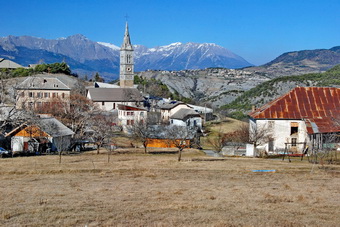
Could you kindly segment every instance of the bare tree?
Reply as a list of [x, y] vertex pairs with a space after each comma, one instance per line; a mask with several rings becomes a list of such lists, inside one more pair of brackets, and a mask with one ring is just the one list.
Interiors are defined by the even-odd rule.
[[130, 126], [129, 130], [131, 134], [132, 137], [143, 144], [144, 149], [144, 153], [147, 153], [147, 147], [149, 143], [151, 137], [155, 134], [155, 130], [153, 126], [150, 124], [148, 120], [146, 121], [139, 121], [135, 123], [136, 124]]
[[102, 112], [98, 112], [98, 113], [92, 115], [91, 119], [88, 121], [88, 125], [94, 132], [92, 137], [94, 140], [97, 146], [97, 154], [99, 154], [100, 147], [102, 147], [104, 143], [110, 144], [111, 141], [114, 135], [118, 130], [118, 129], [115, 125], [116, 117], [111, 114], [106, 114]]
[[256, 157], [257, 155], [257, 147], [269, 142], [272, 137], [272, 133], [271, 132], [266, 126], [267, 125], [261, 126], [256, 125], [256, 123], [250, 123], [249, 125], [247, 124], [242, 124], [239, 129], [234, 132], [234, 141], [236, 142], [240, 142], [253, 144], [254, 150], [254, 155], [252, 156]]
[[187, 127], [183, 127], [174, 125], [168, 127], [168, 131], [167, 132], [168, 138], [175, 147], [178, 148], [178, 161], [181, 161], [182, 153], [183, 150], [190, 147], [190, 140], [193, 139], [194, 135], [193, 136], [194, 131], [189, 131]]
[[82, 138], [84, 137], [88, 122], [90, 121], [94, 113], [98, 112], [98, 108], [94, 105], [92, 101], [83, 96], [79, 94], [71, 94], [70, 97], [69, 103], [63, 101], [58, 98], [51, 99], [50, 104], [44, 107], [44, 112], [52, 115], [62, 122], [64, 124], [70, 128], [75, 132], [75, 138]]
[[215, 151], [219, 153], [221, 152], [224, 145], [224, 134], [220, 131], [219, 131], [216, 136], [212, 136], [209, 138], [208, 139], [208, 143], [213, 147]]

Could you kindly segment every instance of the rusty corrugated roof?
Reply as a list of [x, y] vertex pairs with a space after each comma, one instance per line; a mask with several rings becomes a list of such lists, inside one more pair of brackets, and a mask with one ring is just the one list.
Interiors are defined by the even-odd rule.
[[307, 128], [309, 134], [315, 133], [336, 132], [340, 132], [340, 125], [335, 122], [335, 119], [340, 120], [340, 88], [320, 87], [296, 87], [288, 93], [265, 105], [249, 114], [249, 116], [255, 119], [305, 119]]

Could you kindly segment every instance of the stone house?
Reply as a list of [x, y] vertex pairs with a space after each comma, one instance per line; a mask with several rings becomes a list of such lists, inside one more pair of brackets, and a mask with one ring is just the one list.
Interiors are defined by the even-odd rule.
[[65, 104], [65, 105], [69, 107], [70, 97], [71, 88], [67, 85], [57, 78], [51, 77], [29, 77], [26, 79], [16, 87], [16, 108], [21, 109], [28, 108], [41, 109], [50, 105], [53, 105], [54, 102], [61, 102]]
[[340, 89], [328, 87], [296, 87], [288, 93], [261, 107], [255, 110], [249, 114], [250, 120], [249, 119], [250, 127], [268, 131], [269, 138], [267, 142], [258, 147], [268, 152], [282, 151], [286, 149], [294, 153], [301, 153], [307, 144], [311, 148], [317, 149], [322, 148], [325, 141], [326, 136], [330, 134], [335, 134], [339, 135], [340, 131]]

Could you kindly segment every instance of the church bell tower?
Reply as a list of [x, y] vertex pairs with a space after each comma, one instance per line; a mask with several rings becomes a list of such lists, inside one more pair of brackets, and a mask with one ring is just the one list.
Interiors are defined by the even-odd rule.
[[131, 43], [130, 38], [128, 27], [128, 23], [126, 21], [126, 25], [124, 38], [123, 43], [120, 50], [120, 87], [125, 88], [132, 88], [134, 84], [134, 66], [133, 51], [133, 47]]

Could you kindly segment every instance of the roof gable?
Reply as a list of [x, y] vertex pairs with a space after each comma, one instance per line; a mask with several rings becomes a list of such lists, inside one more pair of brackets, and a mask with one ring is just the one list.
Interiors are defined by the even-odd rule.
[[186, 120], [187, 118], [194, 117], [201, 117], [197, 112], [192, 109], [188, 109], [182, 108], [177, 111], [171, 116], [169, 117], [172, 119]]
[[56, 119], [52, 117], [48, 117], [44, 118], [41, 118], [34, 121], [34, 123], [30, 124], [29, 123], [25, 123], [14, 129], [5, 136], [14, 136], [35, 137], [42, 137], [49, 136], [53, 137], [66, 136], [72, 135], [75, 133], [59, 121]]

